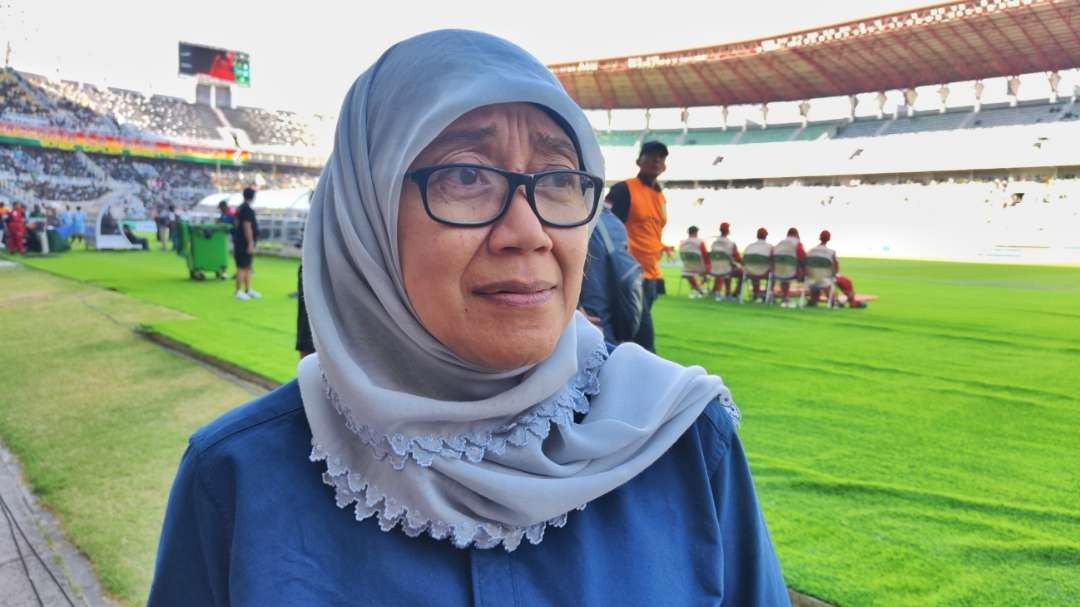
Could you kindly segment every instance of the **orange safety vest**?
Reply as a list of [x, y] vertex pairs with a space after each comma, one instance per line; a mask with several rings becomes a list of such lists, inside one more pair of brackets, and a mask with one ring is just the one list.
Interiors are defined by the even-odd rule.
[[663, 194], [635, 177], [625, 181], [630, 195], [629, 211], [625, 223], [627, 233], [629, 250], [642, 267], [644, 279], [658, 279], [662, 277], [658, 263], [663, 249], [661, 235], [666, 222], [666, 200]]

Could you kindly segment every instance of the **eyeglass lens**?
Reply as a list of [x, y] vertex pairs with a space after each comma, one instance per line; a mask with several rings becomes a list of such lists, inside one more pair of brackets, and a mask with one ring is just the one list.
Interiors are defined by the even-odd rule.
[[[510, 182], [506, 176], [496, 171], [472, 167], [447, 167], [431, 173], [427, 183], [427, 203], [432, 214], [443, 220], [458, 223], [484, 223], [493, 219], [500, 213], [507, 198]], [[536, 211], [544, 221], [557, 225], [572, 225], [583, 221], [590, 216], [597, 197], [593, 180], [586, 176], [571, 171], [546, 173], [534, 182], [534, 194]]]

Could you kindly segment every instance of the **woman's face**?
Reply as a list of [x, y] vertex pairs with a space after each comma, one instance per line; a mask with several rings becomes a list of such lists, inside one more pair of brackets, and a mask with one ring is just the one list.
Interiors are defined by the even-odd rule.
[[[574, 311], [578, 300], [588, 240], [587, 227], [557, 228], [543, 226], [527, 202], [524, 186], [517, 189], [506, 213], [495, 223], [481, 227], [458, 227], [435, 222], [425, 212], [418, 185], [406, 180], [401, 195], [398, 230], [401, 261], [406, 292], [423, 325], [438, 340], [461, 358], [492, 369], [507, 370], [538, 362], [550, 355]], [[515, 103], [481, 107], [464, 115], [448, 126], [415, 160], [409, 170], [440, 164], [470, 162], [528, 174], [558, 168], [579, 169], [575, 149], [565, 132], [542, 111], [529, 104]]]

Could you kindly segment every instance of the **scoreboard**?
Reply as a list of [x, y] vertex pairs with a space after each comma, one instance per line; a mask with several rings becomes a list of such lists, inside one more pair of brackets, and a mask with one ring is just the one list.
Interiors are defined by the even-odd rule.
[[242, 86], [250, 86], [250, 59], [248, 53], [180, 42], [179, 47], [179, 74], [183, 75], [203, 77], [220, 82]]

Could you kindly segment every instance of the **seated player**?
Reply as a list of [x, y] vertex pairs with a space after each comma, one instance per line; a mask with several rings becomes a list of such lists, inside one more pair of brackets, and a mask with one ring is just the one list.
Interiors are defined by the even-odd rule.
[[[808, 252], [808, 256], [828, 259], [832, 262], [836, 285], [846, 297], [850, 308], [865, 308], [867, 304], [856, 299], [852, 281], [847, 277], [839, 274], [839, 265], [836, 253], [826, 245], [832, 239], [829, 230], [823, 230], [820, 234], [820, 244], [814, 247]], [[808, 305], [815, 306], [818, 302], [823, 290], [830, 288], [829, 282], [811, 281], [809, 285], [809, 294]]]
[[[713, 265], [712, 270], [714, 274], [713, 296], [715, 300], [726, 299], [732, 300], [736, 298], [736, 294], [740, 293], [743, 280], [742, 258], [735, 242], [728, 237], [730, 230], [730, 224], [725, 222], [720, 224], [720, 236], [714, 240], [711, 246], [711, 252], [719, 251], [725, 253], [730, 261], [730, 269], [721, 267], [717, 264]], [[731, 290], [731, 277], [738, 279], [734, 291]], [[721, 295], [721, 284], [724, 288]]]
[[[768, 231], [762, 226], [756, 233], [757, 240], [747, 246], [744, 250], [744, 274], [751, 282], [754, 301], [760, 300], [764, 301], [765, 297], [760, 285], [760, 281], [766, 278], [771, 268], [771, 263], [773, 248], [767, 241]], [[758, 268], [758, 264], [752, 263], [755, 257], [764, 257], [767, 261]]]
[[688, 280], [691, 288], [690, 298], [698, 298], [703, 297], [705, 293], [699, 280], [707, 276], [711, 269], [711, 265], [707, 248], [703, 240], [698, 238], [699, 228], [691, 225], [688, 229], [688, 238], [679, 245], [680, 257], [683, 263], [683, 271], [682, 276]]
[[[786, 238], [776, 244], [773, 248], [773, 256], [791, 256], [796, 259], [795, 280], [802, 280], [804, 276], [806, 252], [801, 242], [797, 228], [792, 227], [788, 230]], [[791, 280], [781, 280], [782, 306], [787, 307], [792, 306], [789, 297]]]

